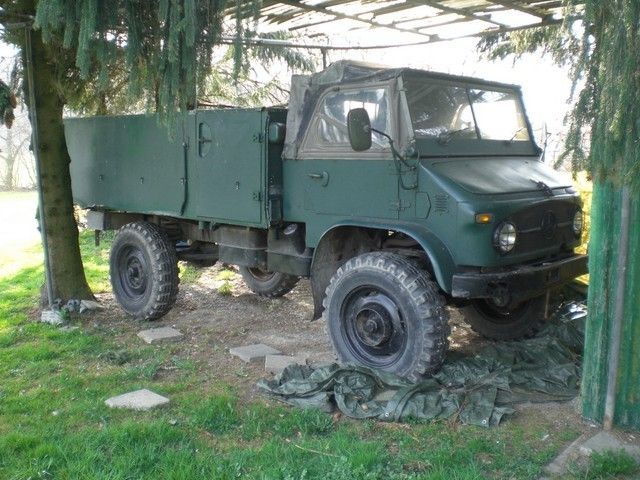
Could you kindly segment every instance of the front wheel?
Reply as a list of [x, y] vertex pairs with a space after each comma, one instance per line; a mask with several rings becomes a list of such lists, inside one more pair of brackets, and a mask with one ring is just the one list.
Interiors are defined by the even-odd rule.
[[385, 252], [374, 252], [361, 255], [347, 261], [333, 276], [326, 291], [324, 316], [335, 352], [341, 362], [354, 363], [391, 372], [415, 382], [420, 380], [423, 376], [435, 373], [443, 363], [448, 346], [448, 318], [444, 300], [437, 287], [427, 273], [410, 260], [397, 254]]
[[465, 319], [476, 332], [487, 338], [495, 340], [514, 340], [533, 336], [541, 329], [545, 322], [546, 294], [514, 305], [499, 306], [490, 299], [475, 299], [464, 310]]
[[258, 268], [240, 266], [239, 269], [245, 283], [251, 291], [260, 296], [271, 298], [281, 297], [293, 289], [299, 281], [299, 277], [279, 272], [270, 272], [262, 270]]
[[114, 296], [122, 308], [130, 315], [147, 320], [155, 320], [166, 314], [174, 304], [177, 296], [179, 282], [176, 252], [164, 231], [157, 225], [142, 221], [128, 224], [119, 230], [112, 245], [110, 255], [110, 275]]

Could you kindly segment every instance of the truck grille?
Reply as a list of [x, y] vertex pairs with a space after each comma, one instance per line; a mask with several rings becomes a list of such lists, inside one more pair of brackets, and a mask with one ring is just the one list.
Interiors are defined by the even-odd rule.
[[572, 228], [573, 218], [578, 206], [572, 202], [552, 200], [520, 211], [512, 215], [511, 219], [516, 225], [518, 232], [518, 241], [514, 252], [525, 253], [545, 249], [555, 246], [572, 245], [577, 241]]

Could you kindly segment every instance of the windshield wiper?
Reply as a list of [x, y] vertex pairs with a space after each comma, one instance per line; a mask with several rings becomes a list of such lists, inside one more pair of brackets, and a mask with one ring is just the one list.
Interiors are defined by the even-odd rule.
[[469, 131], [475, 129], [472, 127], [467, 127], [459, 129], [450, 131], [444, 131], [439, 134], [437, 139], [438, 143], [442, 145], [446, 145], [450, 142], [453, 137], [462, 132]]
[[517, 129], [513, 135], [509, 140], [504, 140], [505, 144], [509, 145], [513, 143], [518, 135], [523, 131], [528, 129], [526, 128], [528, 127], [521, 127]]

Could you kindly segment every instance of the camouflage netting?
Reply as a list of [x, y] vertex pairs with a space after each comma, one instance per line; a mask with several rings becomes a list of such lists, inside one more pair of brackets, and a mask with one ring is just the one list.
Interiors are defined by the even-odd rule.
[[575, 397], [579, 392], [586, 309], [583, 304], [573, 302], [562, 305], [556, 312], [547, 326], [537, 337], [517, 342], [494, 343], [484, 348], [474, 356], [448, 361], [438, 374], [415, 385], [388, 373], [359, 366], [334, 364], [316, 368], [292, 365], [273, 380], [262, 380], [257, 383], [259, 387], [283, 402], [299, 407], [316, 407], [328, 412], [337, 408], [346, 416], [359, 419], [368, 418], [400, 422], [412, 419], [428, 420], [458, 418], [462, 423], [483, 426], [498, 425], [503, 417], [514, 412], [513, 405], [524, 402], [566, 401]]

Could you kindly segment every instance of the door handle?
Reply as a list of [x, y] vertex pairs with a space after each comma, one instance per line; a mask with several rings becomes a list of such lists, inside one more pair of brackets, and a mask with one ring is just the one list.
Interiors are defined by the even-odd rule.
[[321, 185], [323, 186], [327, 186], [329, 182], [329, 176], [328, 172], [324, 171], [320, 173], [307, 173], [307, 176], [311, 178], [312, 179], [321, 181]]
[[206, 123], [202, 122], [198, 126], [198, 130], [197, 134], [198, 140], [198, 153], [200, 157], [206, 156], [209, 151], [211, 147], [212, 141], [212, 136], [210, 127]]

